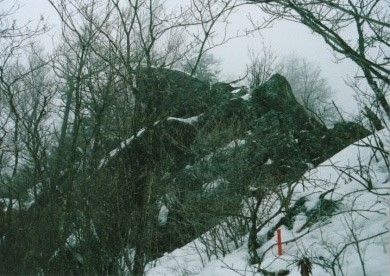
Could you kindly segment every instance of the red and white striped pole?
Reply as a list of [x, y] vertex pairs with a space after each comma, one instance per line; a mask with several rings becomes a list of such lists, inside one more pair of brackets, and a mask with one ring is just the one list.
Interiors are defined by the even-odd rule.
[[278, 228], [277, 231], [277, 235], [278, 251], [278, 255], [281, 256], [282, 254], [282, 242], [281, 233], [281, 229]]

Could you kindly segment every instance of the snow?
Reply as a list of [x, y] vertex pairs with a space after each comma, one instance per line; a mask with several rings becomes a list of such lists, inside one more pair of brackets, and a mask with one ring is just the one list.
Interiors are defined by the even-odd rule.
[[[144, 133], [146, 129], [142, 127], [141, 131], [140, 129], [134, 137], [134, 135], [124, 141], [121, 142], [119, 147], [118, 147], [114, 149], [109, 152], [107, 157], [102, 159], [100, 162], [98, 169], [100, 169], [106, 165], [109, 160], [113, 158], [129, 145], [130, 145], [132, 141], [136, 138], [140, 136]], [[171, 120], [178, 121], [188, 124], [192, 125], [198, 122], [199, 118], [203, 114], [196, 116], [188, 118], [184, 118], [168, 117], [167, 120]], [[159, 124], [161, 122], [159, 121], [155, 121], [153, 125], [155, 126]]]
[[[217, 274], [212, 274], [204, 273], [203, 269], [203, 265], [209, 264], [220, 265], [224, 265], [216, 257], [210, 256], [210, 252], [205, 244], [209, 244], [219, 242], [215, 239], [215, 235], [223, 235], [223, 227], [217, 226], [193, 241], [180, 248], [175, 250], [170, 253], [165, 253], [164, 256], [148, 264], [146, 268], [146, 275], [150, 276], [175, 275], [219, 275]], [[237, 251], [241, 253], [233, 253], [233, 257], [226, 255], [228, 259], [223, 262], [235, 261], [239, 258], [242, 258], [243, 249]], [[217, 270], [214, 266], [209, 266], [210, 273]], [[247, 262], [245, 256], [241, 261], [243, 265]], [[234, 248], [230, 243], [227, 247]], [[222, 257], [222, 251], [217, 253]], [[228, 275], [227, 273], [222, 275]]]
[[273, 163], [272, 159], [269, 158], [264, 164], [265, 165], [272, 165]]
[[173, 120], [178, 121], [192, 125], [197, 123], [199, 119], [200, 115], [198, 116], [196, 116], [188, 118], [182, 118], [170, 117], [169, 116], [167, 120]]
[[[225, 146], [216, 150], [216, 153], [220, 153], [226, 151], [232, 150], [236, 148], [236, 147], [240, 147], [246, 144], [246, 140], [241, 139], [237, 139], [230, 142]], [[205, 161], [206, 162], [211, 160], [215, 155], [214, 153], [211, 153], [201, 158], [201, 161]]]
[[247, 93], [249, 94], [246, 94], [240, 97], [244, 100], [247, 101], [249, 101], [250, 100], [252, 96], [250, 95], [252, 94]]
[[[35, 196], [34, 189], [32, 188], [28, 189], [27, 192], [27, 198], [24, 200], [12, 199], [12, 210], [26, 210], [30, 208], [35, 202], [35, 197], [39, 195], [42, 191], [43, 190], [42, 183], [38, 183], [35, 188], [36, 194]], [[3, 206], [3, 212], [7, 212], [8, 208], [10, 204], [10, 199], [8, 198], [0, 198], [0, 207]]]
[[78, 244], [78, 240], [75, 233], [73, 233], [67, 238], [66, 243], [68, 247], [74, 247]]
[[[7, 212], [10, 204], [10, 199], [8, 198], [0, 198], [0, 202], [1, 204], [0, 206], [3, 205], [3, 212]], [[23, 209], [23, 203], [21, 204], [18, 200], [14, 199], [12, 201], [12, 210], [18, 210]]]
[[160, 209], [158, 217], [158, 221], [160, 224], [161, 225], [165, 225], [167, 221], [169, 213], [169, 210], [167, 206], [163, 204], [162, 205]]
[[[146, 268], [146, 275], [221, 275], [261, 275], [257, 269], [262, 269], [273, 272], [285, 269], [290, 271], [289, 275], [296, 276], [300, 275], [297, 264], [301, 258], [306, 257], [311, 260], [313, 267], [313, 275], [320, 276], [333, 275], [332, 268], [335, 275], [367, 275], [384, 276], [389, 275], [390, 270], [389, 263], [390, 242], [389, 227], [389, 207], [390, 177], [386, 162], [389, 158], [390, 142], [390, 133], [384, 130], [348, 147], [317, 167], [307, 171], [300, 181], [292, 185], [294, 192], [291, 205], [298, 200], [304, 198], [307, 211], [296, 215], [292, 229], [281, 226], [283, 246], [283, 256], [277, 256], [277, 242], [275, 237], [269, 240], [265, 238], [267, 233], [279, 220], [282, 216], [278, 215], [257, 234], [261, 245], [257, 252], [262, 259], [261, 265], [250, 265], [247, 250], [247, 236], [238, 248], [231, 248], [224, 254], [217, 253], [208, 255], [207, 247], [202, 242], [212, 231], [206, 233], [192, 242], [148, 264]], [[325, 217], [309, 224], [307, 215], [309, 210], [318, 208], [321, 198], [337, 203], [337, 208], [331, 216]], [[388, 153], [382, 154], [365, 145], [380, 139]], [[204, 185], [204, 188], [218, 186], [215, 181]], [[276, 210], [279, 204], [273, 204], [270, 211]], [[225, 237], [226, 244], [230, 244], [229, 239]], [[251, 200], [247, 199], [247, 204], [251, 204]], [[371, 183], [372, 188], [366, 183]], [[224, 228], [221, 224], [219, 229]]]
[[225, 150], [228, 149], [233, 149], [237, 147], [245, 145], [246, 141], [245, 140], [241, 140], [237, 139], [237, 140], [232, 141], [224, 148]]
[[[242, 99], [246, 101], [250, 100], [252, 96], [250, 93], [248, 93], [240, 97]], [[244, 90], [241, 88], [237, 88], [239, 89], [236, 89], [232, 91], [231, 90], [231, 94], [237, 94], [241, 92], [242, 91]]]
[[108, 157], [101, 160], [99, 165], [98, 169], [100, 169], [105, 166], [108, 161], [114, 157], [122, 150], [126, 147], [136, 138], [140, 136], [144, 133], [146, 129], [144, 128], [143, 127], [140, 131], [139, 130], [135, 136], [134, 135], [124, 141], [120, 143], [120, 146], [113, 150], [109, 152]]
[[228, 183], [225, 179], [221, 178], [217, 179], [212, 181], [213, 182], [206, 183], [202, 185], [204, 191], [206, 192], [210, 192], [216, 189], [221, 185], [225, 183]]
[[35, 188], [36, 194], [37, 195], [35, 195], [34, 190], [35, 189], [31, 188], [27, 190], [28, 196], [27, 200], [24, 203], [25, 208], [29, 209], [35, 202], [35, 197], [36, 196], [40, 195], [43, 190], [42, 183], [38, 183]]

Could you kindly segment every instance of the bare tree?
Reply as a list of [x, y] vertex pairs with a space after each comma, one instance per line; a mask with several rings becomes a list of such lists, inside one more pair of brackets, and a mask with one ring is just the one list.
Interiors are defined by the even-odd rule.
[[248, 75], [247, 80], [251, 89], [261, 86], [266, 81], [274, 74], [278, 73], [286, 77], [292, 88], [292, 91], [298, 102], [312, 115], [316, 117], [325, 123], [331, 123], [334, 119], [335, 110], [331, 100], [334, 93], [332, 89], [329, 85], [326, 79], [321, 76], [321, 69], [317, 65], [297, 56], [289, 56], [278, 61], [270, 46], [263, 45], [261, 55], [257, 55], [252, 51], [248, 52], [251, 60], [248, 69]]
[[[46, 82], [44, 78], [47, 69], [48, 59], [44, 58], [37, 44], [33, 41], [46, 31], [43, 20], [34, 25], [30, 22], [20, 26], [12, 17], [18, 9], [16, 2], [7, 3], [0, 1], [3, 8], [0, 13], [0, 135], [1, 139], [0, 146], [1, 150], [0, 157], [0, 186], [1, 196], [7, 204], [3, 219], [0, 224], [1, 234], [8, 241], [1, 247], [1, 273], [11, 273], [18, 270], [17, 260], [24, 259], [26, 268], [30, 260], [27, 252], [44, 245], [38, 245], [40, 239], [36, 236], [32, 239], [33, 233], [37, 234], [33, 216], [39, 212], [31, 211], [27, 217], [32, 219], [23, 219], [21, 213], [26, 211], [27, 207], [25, 203], [26, 193], [31, 192], [31, 205], [39, 192], [38, 184], [44, 177], [46, 153], [50, 142], [50, 134], [46, 126], [50, 103], [53, 91], [45, 87]], [[28, 174], [30, 170], [32, 178], [25, 182]], [[24, 249], [20, 244], [26, 244]]]
[[388, 54], [390, 46], [389, 39], [390, 28], [388, 10], [388, 1], [384, 0], [355, 0], [335, 1], [329, 0], [309, 2], [305, 1], [273, 0], [248, 0], [247, 3], [256, 3], [267, 13], [277, 17], [302, 23], [307, 26], [315, 33], [321, 36], [325, 41], [340, 58], [348, 58], [360, 67], [360, 72], [366, 80], [387, 117], [390, 118], [390, 106], [386, 97], [389, 89], [390, 81], [389, 77], [390, 73], [390, 62]]
[[[7, 141], [13, 141], [14, 147], [12, 151], [14, 152], [12, 175], [14, 176], [18, 169], [19, 161], [19, 148], [17, 144], [19, 140], [19, 130], [22, 118], [21, 112], [19, 108], [18, 101], [21, 96], [20, 85], [24, 78], [40, 68], [43, 64], [39, 64], [35, 67], [27, 66], [23, 59], [26, 55], [28, 49], [33, 38], [44, 32], [43, 22], [39, 22], [37, 26], [33, 29], [28, 26], [18, 26], [15, 21], [12, 21], [12, 15], [18, 8], [15, 3], [9, 7], [9, 9], [0, 12], [0, 99], [0, 103], [4, 113], [5, 109], [8, 114], [4, 114], [2, 121], [2, 128], [4, 132], [2, 141], [5, 142], [7, 137], [14, 137]], [[9, 123], [10, 128], [6, 127], [7, 123]]]
[[254, 50], [250, 50], [249, 53], [250, 63], [247, 69], [248, 73], [248, 77], [249, 87], [253, 89], [260, 86], [268, 80], [272, 75], [280, 70], [279, 66], [277, 63], [277, 57], [272, 50], [271, 46], [267, 46], [263, 44], [261, 50], [261, 55], [256, 54]]
[[[186, 17], [193, 18], [191, 24], [196, 26], [195, 31], [189, 31], [189, 34], [194, 40], [195, 51], [191, 52], [193, 56], [187, 57], [187, 63], [191, 68], [191, 75], [195, 74], [198, 66], [201, 61], [203, 55], [210, 50], [224, 44], [231, 39], [238, 36], [228, 36], [228, 18], [230, 14], [234, 12], [236, 8], [243, 4], [236, 1], [228, 1], [224, 0], [220, 1], [211, 1], [191, 0], [191, 5], [187, 12], [190, 13], [185, 15]], [[220, 27], [222, 30], [222, 35], [216, 36], [215, 28], [217, 27], [218, 23], [223, 23]], [[192, 60], [195, 62], [190, 62]]]
[[304, 58], [292, 55], [287, 57], [280, 62], [280, 72], [289, 82], [292, 88], [294, 94], [297, 99], [305, 108], [309, 113], [316, 116], [326, 123], [331, 123], [335, 118], [335, 111], [331, 100], [334, 92], [322, 74], [320, 67], [309, 61]]
[[[90, 221], [97, 221], [102, 214], [93, 210], [89, 204], [98, 204], [99, 200], [92, 197], [88, 189], [94, 189], [91, 185], [93, 181], [102, 182], [95, 174], [102, 175], [98, 165], [99, 159], [113, 149], [112, 143], [119, 144], [129, 138], [139, 139], [138, 134], [143, 128], [152, 128], [157, 120], [163, 119], [163, 116], [155, 111], [161, 103], [163, 95], [158, 86], [160, 68], [174, 68], [185, 61], [191, 54], [196, 56], [196, 65], [190, 69], [195, 71], [200, 59], [207, 50], [224, 42], [208, 44], [209, 39], [214, 37], [213, 31], [218, 21], [224, 19], [236, 6], [228, 1], [222, 5], [213, 1], [201, 2], [195, 0], [198, 10], [184, 9], [174, 11], [168, 10], [164, 1], [153, 0], [103, 1], [96, 0], [73, 1], [49, 0], [61, 19], [62, 25], [62, 44], [57, 53], [53, 68], [62, 87], [62, 124], [59, 133], [57, 180], [52, 183], [61, 183], [61, 199], [63, 203], [58, 211], [60, 219], [59, 243], [63, 252], [67, 238], [73, 230], [78, 231], [72, 224], [72, 220], [79, 221], [83, 216], [81, 226], [85, 235], [91, 235]], [[155, 197], [156, 176], [160, 165], [151, 157], [146, 166], [139, 165], [139, 175], [130, 170], [126, 170], [128, 160], [119, 160], [122, 174], [114, 177], [107, 173], [107, 178], [103, 177], [111, 186], [110, 201], [101, 195], [103, 201], [116, 208], [110, 209], [119, 221], [115, 221], [112, 226], [102, 226], [98, 231], [108, 233], [107, 238], [101, 237], [100, 241], [108, 256], [104, 273], [118, 272], [117, 261], [122, 252], [117, 248], [132, 248], [134, 256], [125, 258], [128, 271], [135, 275], [143, 275], [144, 266], [148, 258], [154, 221], [150, 221]], [[149, 154], [157, 151], [151, 142], [147, 142], [145, 151]], [[127, 203], [133, 198], [133, 211], [130, 216]], [[132, 217], [123, 223], [121, 217]], [[186, 17], [189, 12], [198, 17]], [[124, 186], [127, 194], [123, 194]], [[116, 238], [114, 245], [112, 237]]]
[[[204, 81], [210, 84], [211, 84], [215, 83], [218, 79], [218, 75], [221, 71], [217, 68], [220, 64], [220, 60], [214, 57], [214, 55], [207, 53], [205, 53], [202, 57], [198, 63], [197, 69], [193, 75], [195, 77], [200, 80]], [[183, 66], [185, 71], [191, 74], [193, 66], [196, 62], [196, 60], [191, 60]]]

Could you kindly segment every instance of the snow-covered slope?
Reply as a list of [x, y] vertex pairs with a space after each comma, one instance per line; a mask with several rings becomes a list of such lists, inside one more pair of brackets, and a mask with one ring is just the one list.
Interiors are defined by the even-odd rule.
[[[389, 159], [390, 143], [390, 132], [383, 131], [346, 148], [322, 164], [306, 173], [299, 182], [289, 186], [294, 189], [290, 207], [296, 206], [298, 201], [302, 203], [301, 210], [294, 215], [292, 227], [281, 226], [283, 254], [278, 257], [276, 235], [270, 239], [266, 238], [280, 219], [280, 214], [271, 220], [257, 235], [260, 245], [256, 252], [262, 260], [260, 264], [249, 265], [246, 236], [238, 247], [232, 244], [224, 233], [218, 236], [226, 240], [226, 249], [216, 248], [210, 250], [204, 241], [211, 237], [210, 233], [221, 230], [217, 227], [194, 241], [148, 264], [146, 271], [146, 275], [262, 275], [261, 271], [276, 272], [289, 269], [290, 275], [301, 275], [297, 265], [300, 260], [307, 258], [312, 264], [312, 273], [317, 276], [326, 275], [368, 275], [383, 276], [390, 275], [389, 195], [390, 191]], [[278, 204], [275, 200], [275, 206], [271, 206], [271, 213], [279, 208]], [[329, 211], [323, 209], [322, 216], [318, 209], [325, 207], [324, 201]], [[285, 193], [289, 192], [285, 187]]]

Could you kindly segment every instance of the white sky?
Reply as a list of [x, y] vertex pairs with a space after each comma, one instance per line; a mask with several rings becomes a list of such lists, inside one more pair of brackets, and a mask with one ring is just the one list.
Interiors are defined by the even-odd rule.
[[[258, 49], [259, 53], [264, 42], [266, 46], [271, 45], [273, 51], [279, 59], [292, 54], [305, 58], [309, 61], [319, 65], [321, 67], [323, 75], [329, 82], [330, 86], [336, 91], [335, 100], [336, 104], [341, 106], [347, 112], [357, 113], [357, 104], [353, 97], [354, 92], [350, 87], [346, 85], [344, 80], [354, 76], [358, 67], [353, 62], [346, 60], [336, 63], [336, 59], [329, 46], [323, 40], [320, 36], [313, 34], [306, 26], [293, 22], [284, 20], [275, 22], [271, 28], [261, 30], [261, 35], [259, 34], [253, 37], [242, 38], [231, 42], [221, 47], [222, 51], [216, 51], [215, 55], [219, 57], [223, 60], [223, 71], [227, 76], [240, 74], [244, 74], [246, 66], [249, 62], [248, 53], [248, 49]], [[232, 20], [236, 24], [240, 24], [244, 26], [249, 24], [246, 14], [249, 11], [242, 11], [236, 14]], [[261, 14], [256, 10], [260, 21]]]
[[[291, 54], [295, 54], [317, 64], [321, 67], [324, 76], [329, 82], [332, 88], [336, 91], [335, 102], [348, 113], [357, 113], [357, 104], [353, 97], [353, 90], [345, 84], [344, 80], [349, 77], [353, 77], [357, 69], [353, 63], [346, 60], [336, 64], [335, 59], [330, 49], [320, 37], [313, 34], [305, 27], [297, 23], [282, 21], [278, 21], [273, 24], [272, 28], [261, 31], [261, 35], [250, 36], [231, 41], [212, 52], [217, 58], [221, 59], [222, 78], [228, 80], [232, 80], [245, 74], [246, 66], [249, 62], [248, 53], [248, 49], [261, 50], [263, 43], [271, 46], [275, 54], [280, 58]], [[36, 20], [42, 15], [50, 22], [56, 22], [57, 18], [56, 14], [46, 0], [19, 0], [22, 9], [16, 14], [19, 21], [24, 21], [29, 19]], [[261, 21], [261, 14], [251, 7], [239, 11], [232, 16], [231, 23], [234, 28], [251, 26], [247, 17], [247, 13], [252, 10], [252, 15]], [[47, 45], [51, 41], [44, 39], [43, 46]]]

